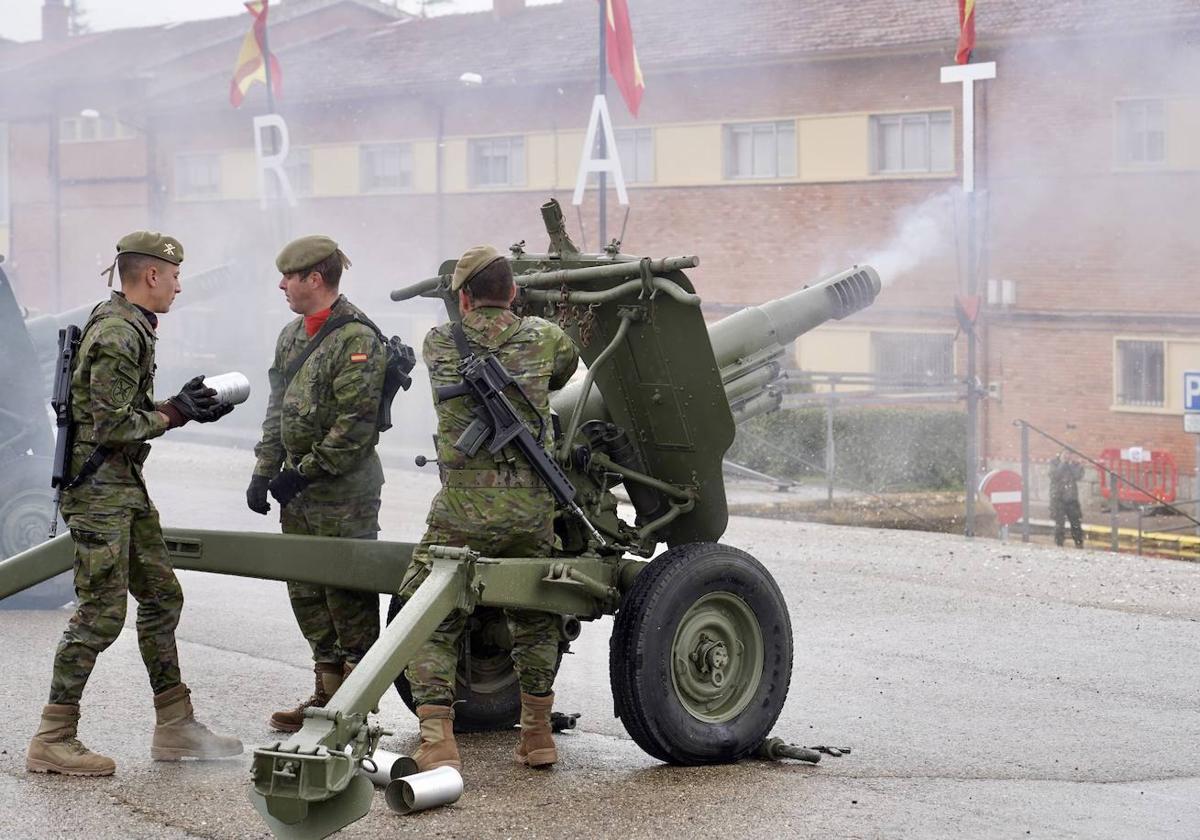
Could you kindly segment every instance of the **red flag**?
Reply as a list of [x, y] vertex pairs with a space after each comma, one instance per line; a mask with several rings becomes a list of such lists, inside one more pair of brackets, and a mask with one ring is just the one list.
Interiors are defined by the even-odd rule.
[[958, 0], [960, 31], [955, 59], [956, 63], [961, 65], [968, 63], [975, 45], [975, 0]]
[[256, 82], [267, 83], [264, 56], [269, 55], [271, 89], [276, 96], [282, 96], [282, 75], [278, 60], [266, 48], [267, 35], [266, 31], [269, 0], [252, 0], [243, 4], [254, 19], [252, 29], [245, 35], [235, 66], [235, 70], [230, 87], [230, 101], [232, 106], [236, 108], [240, 106], [248, 89]]
[[636, 117], [640, 104], [645, 85], [637, 58], [626, 0], [603, 0], [606, 4], [606, 51], [608, 68], [615, 81], [630, 112]]

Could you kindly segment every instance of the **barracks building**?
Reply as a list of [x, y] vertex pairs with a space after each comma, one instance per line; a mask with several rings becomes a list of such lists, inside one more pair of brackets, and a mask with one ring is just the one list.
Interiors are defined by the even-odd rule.
[[[99, 298], [114, 241], [130, 228], [162, 228], [187, 243], [190, 271], [234, 265], [238, 299], [279, 310], [246, 341], [267, 341], [286, 314], [274, 286], [273, 255], [286, 236], [318, 231], [335, 235], [355, 262], [346, 291], [371, 314], [396, 310], [386, 292], [436, 273], [439, 262], [480, 241], [543, 248], [538, 205], [553, 195], [567, 207], [574, 237], [598, 249], [594, 189], [576, 215], [570, 204], [598, 73], [596, 0], [525, 7], [523, 0], [497, 0], [493, 11], [421, 19], [374, 0], [291, 0], [270, 11], [269, 42], [283, 69], [283, 95], [276, 107], [290, 129], [287, 168], [297, 204], [260, 203], [252, 120], [267, 111], [264, 85], [253, 86], [239, 109], [230, 106], [229, 84], [250, 16], [68, 36], [62, 0], [45, 0], [43, 39], [27, 43], [0, 42], [0, 251], [24, 306], [56, 312]], [[877, 305], [842, 323], [828, 324], [799, 340], [794, 363], [805, 370], [955, 383], [961, 395], [967, 356], [954, 301], [965, 290], [968, 248], [962, 188], [962, 87], [940, 82], [939, 68], [953, 63], [959, 26], [954, 0], [901, 3], [883, 0], [630, 0], [632, 25], [646, 88], [638, 117], [632, 118], [610, 80], [609, 101], [629, 194], [628, 213], [609, 192], [607, 228], [631, 254], [701, 256], [693, 277], [710, 318], [780, 295], [856, 262], [875, 263], [886, 281]], [[1020, 418], [1087, 451], [1136, 446], [1172, 452], [1183, 477], [1194, 471], [1195, 438], [1183, 431], [1183, 372], [1200, 369], [1200, 302], [1194, 277], [1200, 258], [1200, 6], [1193, 0], [979, 0], [974, 61], [995, 61], [997, 78], [976, 85], [977, 262], [981, 455], [989, 465], [1017, 460]], [[1034, 435], [1033, 455], [1046, 460], [1058, 447]]]

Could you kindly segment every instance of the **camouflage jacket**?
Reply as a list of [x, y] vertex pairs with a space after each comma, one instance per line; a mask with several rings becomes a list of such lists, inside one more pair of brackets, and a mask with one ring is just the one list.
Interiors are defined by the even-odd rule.
[[1082, 479], [1084, 470], [1081, 464], [1069, 461], [1054, 460], [1051, 464], [1050, 476], [1052, 500], [1078, 500], [1078, 482]]
[[[255, 474], [272, 477], [284, 466], [293, 467], [312, 482], [302, 496], [317, 502], [378, 494], [384, 480], [381, 464], [375, 450], [379, 435], [376, 426], [386, 367], [386, 353], [374, 330], [360, 323], [346, 324], [330, 334], [308, 358], [285, 389], [284, 375], [290, 365], [310, 343], [301, 316], [282, 329], [268, 376], [271, 390], [260, 442], [256, 446]], [[339, 296], [329, 318], [351, 315], [366, 316], [343, 296]]]
[[[490, 351], [523, 389], [545, 424], [544, 446], [551, 448], [553, 444], [549, 400], [549, 392], [563, 387], [573, 374], [578, 364], [578, 352], [572, 341], [557, 325], [537, 317], [520, 317], [507, 308], [481, 307], [465, 314], [462, 321], [467, 340], [476, 348]], [[529, 473], [529, 468], [520, 452], [511, 446], [494, 456], [484, 447], [471, 459], [452, 446], [474, 418], [468, 396], [438, 403], [437, 458], [446, 485], [448, 472], [468, 470]], [[450, 323], [434, 327], [425, 337], [423, 356], [433, 388], [462, 382], [457, 368], [461, 359]], [[510, 388], [509, 400], [535, 436], [539, 430], [538, 419], [520, 395]], [[477, 476], [475, 480], [459, 486], [488, 486], [487, 476]], [[494, 486], [505, 486], [503, 478], [498, 474]]]
[[141, 466], [151, 449], [146, 441], [164, 433], [169, 425], [166, 416], [159, 412], [153, 397], [153, 386], [156, 334], [145, 314], [115, 291], [108, 300], [96, 307], [84, 328], [71, 379], [71, 416], [75, 427], [70, 474], [77, 475], [84, 462], [100, 444], [113, 451], [94, 474], [69, 494], [78, 501], [101, 496], [119, 507], [143, 496]]

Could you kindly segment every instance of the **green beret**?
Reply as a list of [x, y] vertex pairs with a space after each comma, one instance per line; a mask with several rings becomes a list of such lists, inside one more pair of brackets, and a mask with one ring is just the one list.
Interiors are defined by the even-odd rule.
[[497, 260], [505, 258], [495, 248], [489, 245], [479, 245], [468, 249], [457, 262], [452, 275], [451, 286], [451, 291], [458, 291], [474, 276], [481, 270]]
[[184, 258], [184, 252], [183, 247], [177, 239], [161, 233], [152, 231], [136, 231], [121, 238], [117, 243], [116, 250], [118, 255], [129, 253], [140, 254], [156, 257], [176, 265], [180, 264]]
[[281, 274], [287, 275], [297, 273], [313, 267], [333, 254], [339, 247], [337, 242], [327, 236], [311, 235], [298, 238], [287, 244], [279, 253], [276, 259], [276, 265]]

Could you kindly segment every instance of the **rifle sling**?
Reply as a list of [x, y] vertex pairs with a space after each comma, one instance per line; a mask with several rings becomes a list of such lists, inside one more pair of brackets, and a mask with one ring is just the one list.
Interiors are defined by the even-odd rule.
[[386, 350], [388, 342], [379, 327], [372, 321], [364, 316], [352, 314], [329, 319], [313, 337], [303, 351], [287, 368], [284, 374], [284, 391], [309, 357], [327, 337], [337, 330], [348, 324], [357, 322], [369, 327], [375, 334]]

